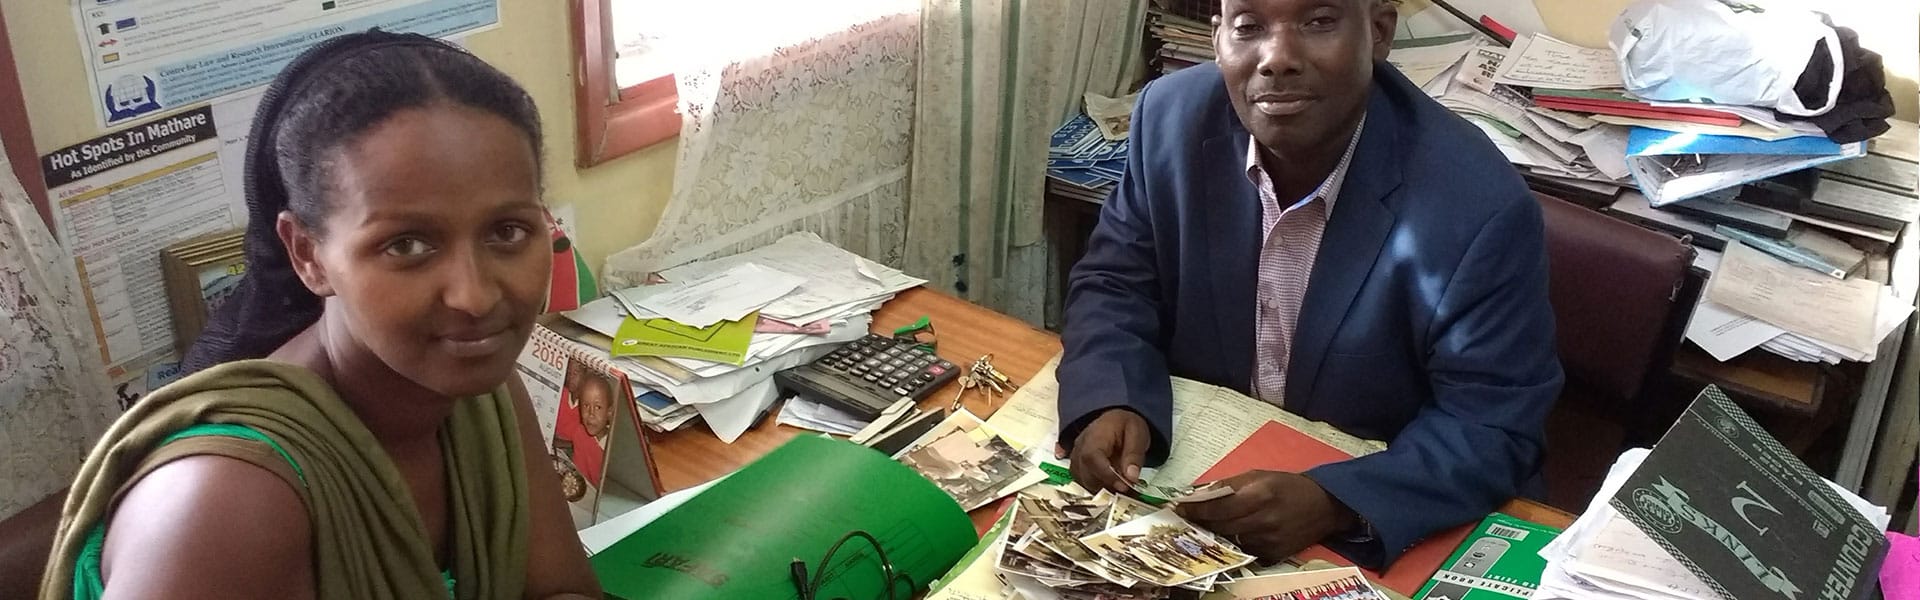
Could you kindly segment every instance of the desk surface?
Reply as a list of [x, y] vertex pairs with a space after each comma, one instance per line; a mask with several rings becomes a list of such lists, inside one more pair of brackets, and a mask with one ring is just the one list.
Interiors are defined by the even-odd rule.
[[[994, 364], [1018, 383], [1026, 381], [1062, 348], [1058, 337], [1000, 313], [933, 290], [918, 288], [905, 292], [883, 306], [875, 315], [874, 330], [888, 332], [926, 315], [932, 318], [938, 337], [938, 355], [957, 364], [967, 364], [985, 354], [994, 354]], [[724, 475], [763, 455], [797, 435], [810, 432], [772, 423], [771, 415], [732, 444], [723, 443], [702, 425], [655, 436], [652, 444], [664, 491], [684, 489]], [[1573, 516], [1534, 502], [1516, 499], [1507, 503], [1500, 511], [1523, 519], [1562, 528], [1570, 524]], [[974, 413], [986, 418], [999, 406], [989, 406], [979, 394], [969, 393], [964, 405]], [[923, 402], [922, 407], [940, 406], [951, 401], [958, 384], [949, 384]], [[977, 523], [993, 516], [983, 509], [972, 515]]]

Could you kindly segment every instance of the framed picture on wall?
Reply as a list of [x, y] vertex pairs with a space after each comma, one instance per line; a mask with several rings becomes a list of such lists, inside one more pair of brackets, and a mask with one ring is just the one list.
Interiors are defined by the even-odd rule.
[[208, 317], [234, 292], [246, 270], [243, 245], [244, 229], [233, 229], [188, 239], [164, 248], [161, 254], [162, 275], [169, 304], [176, 352], [184, 354], [204, 328]]

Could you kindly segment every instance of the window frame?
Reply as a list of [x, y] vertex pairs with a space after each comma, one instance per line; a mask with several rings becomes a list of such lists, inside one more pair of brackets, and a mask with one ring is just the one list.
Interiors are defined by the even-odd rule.
[[624, 88], [618, 88], [614, 65], [615, 59], [612, 36], [611, 0], [571, 0], [574, 41], [574, 81], [577, 127], [575, 164], [581, 168], [591, 167], [677, 137], [681, 123], [677, 105], [676, 79], [670, 74]]

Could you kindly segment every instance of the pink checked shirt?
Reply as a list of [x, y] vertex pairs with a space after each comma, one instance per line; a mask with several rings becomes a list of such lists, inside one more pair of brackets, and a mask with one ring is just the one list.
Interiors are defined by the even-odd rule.
[[1298, 317], [1329, 214], [1344, 181], [1364, 123], [1363, 117], [1341, 159], [1325, 181], [1309, 195], [1284, 208], [1277, 197], [1273, 182], [1262, 165], [1263, 159], [1257, 141], [1250, 138], [1246, 170], [1247, 177], [1258, 191], [1262, 208], [1262, 242], [1257, 267], [1253, 396], [1281, 407], [1285, 405], [1286, 373]]

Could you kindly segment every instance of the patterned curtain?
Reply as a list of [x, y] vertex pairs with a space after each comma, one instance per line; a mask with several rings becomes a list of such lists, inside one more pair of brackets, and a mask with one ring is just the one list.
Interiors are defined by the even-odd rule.
[[683, 122], [672, 196], [660, 223], [647, 241], [607, 258], [606, 278], [615, 288], [639, 284], [646, 273], [707, 257], [730, 254], [770, 243], [794, 231], [811, 231], [848, 250], [896, 267], [902, 264], [915, 77], [914, 61], [920, 32], [918, 0], [852, 0], [823, 3], [782, 0], [721, 0], [704, 4], [703, 11], [737, 16], [697, 19], [721, 30], [681, 34], [682, 55], [702, 62], [681, 64], [676, 74]]
[[118, 413], [118, 402], [110, 387], [86, 311], [72, 261], [56, 243], [21, 186], [4, 152], [0, 152], [0, 520], [67, 486], [89, 449]]
[[934, 285], [1039, 326], [1062, 291], [1052, 289], [1051, 258], [1041, 233], [1046, 152], [1051, 132], [1081, 107], [1083, 93], [1120, 96], [1140, 80], [1145, 68], [1141, 47], [1147, 0], [923, 0], [917, 100], [914, 128], [911, 192], [906, 221], [905, 271], [929, 279]]

